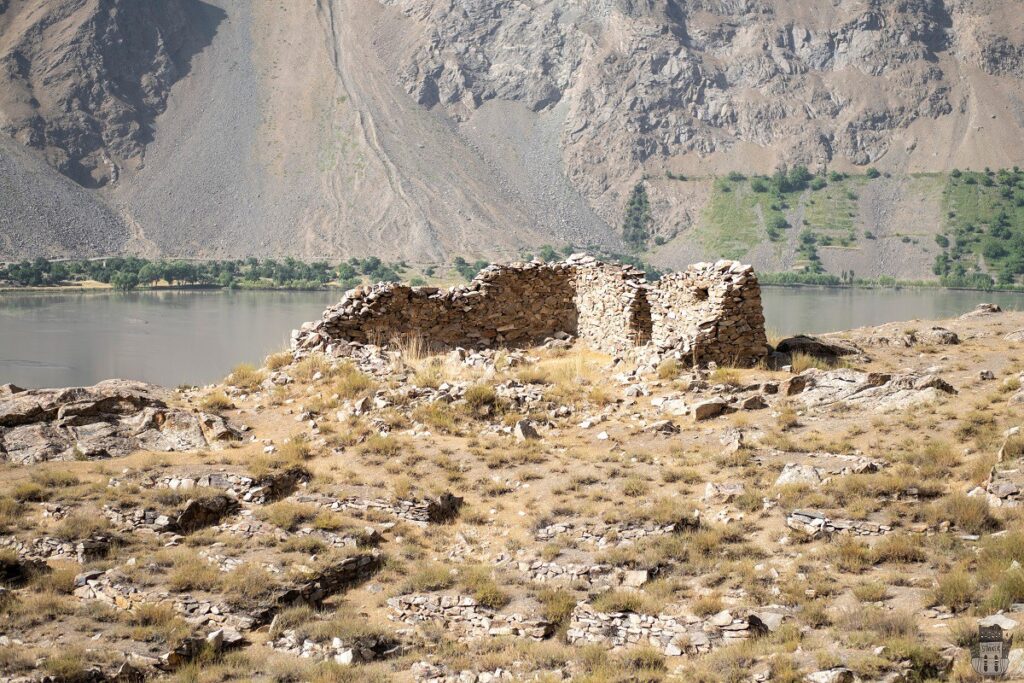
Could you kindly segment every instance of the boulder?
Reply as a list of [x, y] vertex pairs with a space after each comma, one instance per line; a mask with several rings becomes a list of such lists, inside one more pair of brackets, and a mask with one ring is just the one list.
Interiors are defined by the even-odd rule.
[[976, 306], [975, 309], [960, 316], [963, 319], [986, 316], [1003, 312], [1002, 311], [1001, 307], [996, 304], [990, 303], [981, 303]]
[[532, 421], [528, 419], [518, 420], [515, 426], [513, 432], [516, 438], [520, 440], [537, 440], [541, 438], [539, 433], [534, 426]]
[[841, 357], [861, 354], [862, 350], [848, 342], [835, 339], [827, 339], [803, 335], [799, 335], [782, 340], [776, 348], [777, 352], [791, 356], [798, 353], [810, 356], [832, 364], [836, 363]]
[[933, 326], [925, 330], [916, 333], [919, 338], [924, 341], [940, 345], [956, 345], [960, 343], [958, 335], [950, 330], [937, 326]]
[[225, 494], [216, 494], [200, 498], [189, 499], [182, 510], [174, 520], [174, 527], [181, 532], [188, 533], [217, 523], [226, 515], [236, 510], [239, 505], [236, 500]]
[[745, 491], [744, 485], [739, 482], [727, 482], [718, 484], [707, 482], [702, 500], [706, 502], [719, 503], [727, 503], [742, 495]]
[[693, 416], [695, 421], [701, 421], [713, 418], [731, 410], [729, 405], [724, 399], [716, 398], [695, 404], [692, 409]]
[[854, 683], [855, 677], [851, 670], [841, 667], [819, 671], [807, 674], [806, 679], [807, 683]]
[[822, 481], [821, 477], [816, 468], [806, 465], [801, 465], [793, 463], [787, 463], [780, 474], [775, 483], [776, 487], [789, 484], [808, 484], [814, 486], [819, 485]]

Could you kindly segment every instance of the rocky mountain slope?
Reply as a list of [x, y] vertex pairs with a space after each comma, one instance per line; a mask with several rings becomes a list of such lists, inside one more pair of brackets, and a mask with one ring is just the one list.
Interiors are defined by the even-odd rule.
[[[696, 253], [714, 176], [733, 171], [769, 173], [782, 163], [850, 171], [871, 165], [896, 174], [1017, 165], [1024, 118], [1024, 33], [1011, 0], [818, 1], [722, 0], [447, 1], [443, 0], [325, 0], [299, 5], [222, 0], [133, 3], [124, 0], [9, 0], [0, 7], [0, 129], [86, 189], [93, 202], [69, 194], [64, 214], [75, 217], [96, 202], [109, 207], [132, 250], [208, 257], [276, 254], [349, 256], [371, 254], [425, 261], [464, 255], [507, 256], [548, 241], [621, 247], [620, 222], [630, 190], [646, 174], [657, 232], [672, 243], [655, 258], [672, 266]], [[43, 217], [20, 222], [0, 257], [60, 253]], [[912, 214], [895, 191], [867, 208], [866, 215]], [[889, 255], [893, 275], [923, 275], [927, 260]], [[687, 184], [660, 181], [667, 173], [698, 177]]]

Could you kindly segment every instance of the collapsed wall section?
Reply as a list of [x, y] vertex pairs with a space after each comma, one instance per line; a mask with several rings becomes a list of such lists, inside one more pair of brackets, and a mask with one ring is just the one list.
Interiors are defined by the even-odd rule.
[[434, 287], [416, 287], [387, 283], [350, 290], [339, 304], [328, 309], [319, 321], [305, 324], [292, 341], [294, 347], [308, 350], [339, 342], [386, 343], [396, 339], [417, 337], [434, 346], [514, 346], [538, 342], [559, 332], [576, 334], [575, 284], [573, 267], [567, 263], [519, 263], [508, 265], [493, 265], [483, 270], [467, 285], [442, 291]]
[[652, 320], [652, 343], [661, 350], [678, 352], [684, 359], [698, 363], [711, 361], [727, 365], [751, 365], [766, 355], [768, 349], [759, 284], [751, 266], [724, 260], [713, 264], [701, 263], [691, 265], [686, 272], [664, 275], [648, 293]]

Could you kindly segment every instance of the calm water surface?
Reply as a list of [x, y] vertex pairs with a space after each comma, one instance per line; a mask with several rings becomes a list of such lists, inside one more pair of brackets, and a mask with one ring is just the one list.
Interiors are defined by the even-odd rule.
[[[87, 385], [111, 377], [139, 379], [169, 386], [211, 382], [223, 377], [239, 362], [259, 363], [270, 352], [286, 348], [290, 331], [305, 321], [317, 319], [324, 309], [341, 297], [337, 291], [295, 292], [166, 291], [131, 293], [0, 293], [0, 383], [11, 382], [24, 387]], [[764, 289], [764, 302], [768, 329], [778, 334], [817, 333], [903, 320], [947, 318], [966, 312], [982, 301], [993, 301], [1005, 309], [1024, 310], [1024, 295], [932, 290], [846, 290], [777, 288]]]

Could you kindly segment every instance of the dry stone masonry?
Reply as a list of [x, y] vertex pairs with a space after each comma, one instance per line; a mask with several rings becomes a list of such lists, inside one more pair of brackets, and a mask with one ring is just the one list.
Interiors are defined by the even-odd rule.
[[764, 356], [767, 346], [760, 290], [752, 267], [729, 261], [719, 261], [713, 264], [701, 263], [693, 265], [685, 272], [665, 275], [649, 292], [652, 326], [652, 341], [659, 349], [675, 351], [683, 358], [692, 358], [696, 363], [710, 361], [727, 365], [743, 365]]
[[746, 365], [766, 356], [767, 347], [759, 286], [752, 267], [731, 261], [695, 264], [685, 272], [666, 276], [656, 283], [647, 283], [642, 272], [631, 267], [601, 263], [589, 256], [575, 255], [565, 261], [548, 264], [537, 262], [487, 266], [468, 284], [442, 291], [435, 287], [414, 287], [386, 282], [350, 290], [338, 304], [328, 309], [319, 321], [308, 323], [292, 333], [292, 349], [298, 354], [319, 351], [341, 355], [356, 352], [360, 345], [386, 343], [395, 339], [418, 338], [433, 348], [483, 348], [523, 346], [574, 335], [595, 350], [617, 354], [642, 346], [690, 360]]
[[699, 517], [681, 519], [679, 522], [662, 524], [650, 521], [622, 522], [607, 523], [603, 522], [587, 523], [577, 523], [569, 521], [552, 523], [536, 530], [534, 535], [537, 542], [550, 542], [563, 534], [572, 533], [576, 542], [596, 544], [598, 548], [626, 546], [644, 537], [671, 534], [698, 528], [700, 523]]
[[892, 530], [891, 526], [878, 524], [868, 521], [831, 519], [816, 511], [804, 510], [797, 510], [787, 515], [786, 526], [810, 537], [829, 536], [836, 534], [845, 534], [863, 536], [878, 536], [886, 534]]
[[395, 620], [412, 625], [435, 623], [466, 638], [475, 638], [487, 636], [512, 636], [541, 640], [549, 634], [550, 624], [539, 618], [518, 614], [508, 614], [500, 613], [480, 604], [473, 597], [436, 593], [404, 595], [389, 599], [388, 604]]
[[570, 625], [566, 635], [570, 644], [603, 643], [615, 648], [643, 645], [650, 645], [670, 656], [709, 652], [714, 646], [736, 642], [770, 631], [769, 623], [781, 619], [780, 615], [762, 616], [751, 613], [744, 616], [736, 616], [725, 610], [705, 620], [697, 617], [679, 617], [664, 615], [647, 615], [628, 612], [601, 613], [585, 603], [579, 603], [572, 612]]

